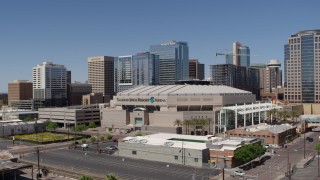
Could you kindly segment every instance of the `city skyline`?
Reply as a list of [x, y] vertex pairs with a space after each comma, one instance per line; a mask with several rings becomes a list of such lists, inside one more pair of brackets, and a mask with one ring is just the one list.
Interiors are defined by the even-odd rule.
[[138, 1], [141, 3], [126, 1], [108, 2], [100, 1], [88, 2], [71, 0], [67, 2], [63, 1], [46, 2], [35, 0], [26, 2], [22, 1], [6, 2], [0, 2], [0, 19], [1, 25], [0, 34], [1, 40], [0, 45], [1, 51], [0, 55], [2, 71], [0, 73], [0, 92], [7, 92], [9, 82], [18, 79], [32, 80], [32, 67], [44, 61], [52, 61], [53, 63], [65, 65], [67, 69], [72, 71], [72, 81], [87, 81], [87, 58], [94, 56], [118, 56], [148, 51], [151, 44], [158, 44], [170, 40], [187, 42], [189, 47], [189, 59], [197, 59], [205, 65], [206, 73], [205, 77], [209, 77], [209, 64], [221, 64], [225, 62], [225, 57], [221, 56], [216, 57], [214, 53], [219, 52], [231, 51], [233, 42], [238, 41], [249, 47], [252, 54], [258, 55], [251, 58], [251, 63], [265, 63], [272, 59], [279, 59], [282, 65], [284, 60], [283, 45], [287, 43], [289, 36], [303, 30], [319, 29], [317, 18], [317, 8], [320, 3], [316, 1], [302, 4], [296, 1], [243, 2], [231, 1], [215, 2], [205, 1], [201, 3], [190, 1], [163, 1], [148, 3], [148, 1]]

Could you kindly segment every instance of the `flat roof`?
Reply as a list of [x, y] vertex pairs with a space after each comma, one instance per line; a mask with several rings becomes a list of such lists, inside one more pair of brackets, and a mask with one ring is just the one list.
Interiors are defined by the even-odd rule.
[[252, 94], [251, 92], [242, 90], [227, 86], [217, 85], [160, 85], [156, 86], [139, 86], [135, 88], [129, 89], [122, 92], [117, 93], [117, 96], [125, 95], [146, 96], [169, 96], [190, 95], [218, 95], [239, 94]]
[[238, 129], [243, 129], [244, 131], [251, 132], [255, 132], [263, 130], [267, 130], [273, 133], [280, 133], [286, 131], [286, 130], [294, 128], [294, 127], [288, 124], [274, 125], [269, 125], [265, 123], [260, 123], [262, 124], [253, 125], [245, 127], [242, 127]]
[[207, 143], [218, 139], [222, 139], [223, 138], [211, 136], [213, 135], [201, 136], [183, 135], [179, 134], [161, 133], [156, 133], [158, 134], [153, 134], [144, 136], [128, 137], [124, 138], [122, 142], [131, 143], [142, 144], [158, 146], [164, 146], [168, 147], [179, 148], [183, 147], [189, 149], [195, 149], [200, 150], [207, 149]]

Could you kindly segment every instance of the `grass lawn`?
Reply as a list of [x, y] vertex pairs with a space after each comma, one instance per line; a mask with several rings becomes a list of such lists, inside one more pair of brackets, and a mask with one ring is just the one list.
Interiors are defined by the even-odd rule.
[[[22, 140], [26, 140], [36, 142], [45, 142], [56, 141], [68, 139], [68, 135], [66, 134], [57, 134], [49, 132], [43, 132], [41, 133], [34, 134], [20, 135], [15, 135], [15, 139], [17, 140], [21, 139]], [[74, 139], [74, 136], [72, 135], [70, 135], [69, 138], [71, 141], [73, 137]]]

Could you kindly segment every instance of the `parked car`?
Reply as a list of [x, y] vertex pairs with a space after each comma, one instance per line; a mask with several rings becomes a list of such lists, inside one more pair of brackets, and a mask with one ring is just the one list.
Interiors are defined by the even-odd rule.
[[111, 146], [107, 146], [106, 149], [109, 150], [117, 150], [119, 148], [115, 145], [109, 145]]
[[234, 171], [231, 175], [232, 177], [241, 176], [241, 177], [245, 175], [245, 173], [241, 171], [238, 170]]
[[311, 137], [306, 137], [306, 140], [310, 142], [313, 142], [313, 138]]
[[81, 144], [81, 148], [88, 148], [90, 146], [87, 144]]

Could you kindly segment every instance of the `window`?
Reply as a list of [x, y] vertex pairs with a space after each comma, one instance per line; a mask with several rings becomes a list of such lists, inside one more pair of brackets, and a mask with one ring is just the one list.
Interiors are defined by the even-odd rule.
[[194, 162], [198, 162], [198, 158], [194, 158]]
[[138, 153], [136, 151], [132, 151], [132, 154], [135, 155]]
[[178, 160], [178, 156], [176, 155], [174, 156], [175, 160]]

